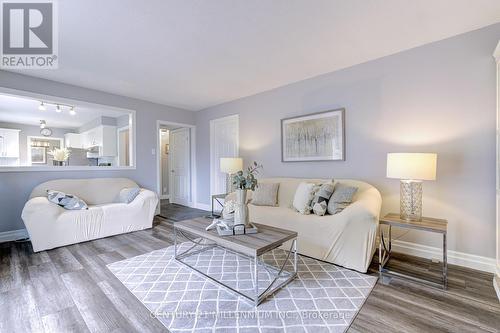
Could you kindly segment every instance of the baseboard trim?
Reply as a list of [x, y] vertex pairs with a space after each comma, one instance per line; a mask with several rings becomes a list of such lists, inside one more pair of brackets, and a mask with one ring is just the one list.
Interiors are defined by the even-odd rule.
[[13, 241], [27, 238], [28, 234], [26, 229], [17, 229], [19, 230], [15, 230], [4, 232], [0, 232], [0, 243], [3, 242]]
[[211, 211], [211, 206], [208, 204], [198, 203], [198, 202], [194, 204], [194, 208], [200, 209], [202, 210]]
[[[448, 250], [447, 255], [448, 263], [461, 266], [492, 273], [495, 273], [496, 267], [496, 260], [493, 258], [486, 257], [469, 254], [456, 251]], [[392, 241], [392, 247], [394, 251], [406, 254], [420, 257], [428, 259], [436, 259], [442, 261], [442, 249], [440, 248], [423, 245], [399, 240]]]
[[500, 275], [496, 274], [495, 275], [493, 279], [493, 285], [497, 295], [497, 297], [499, 300], [500, 302]]

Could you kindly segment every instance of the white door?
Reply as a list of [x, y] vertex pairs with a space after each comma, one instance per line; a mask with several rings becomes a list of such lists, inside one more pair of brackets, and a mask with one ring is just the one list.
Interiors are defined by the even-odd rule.
[[170, 154], [170, 202], [183, 205], [189, 205], [190, 199], [190, 190], [191, 186], [190, 171], [190, 128], [180, 128], [182, 129], [171, 130], [169, 142]]
[[211, 194], [221, 194], [226, 193], [226, 174], [220, 172], [220, 158], [225, 157], [239, 157], [239, 116], [237, 115], [230, 116], [216, 119], [210, 121], [210, 136], [211, 140], [210, 144], [211, 164], [211, 171], [210, 175], [211, 187]]

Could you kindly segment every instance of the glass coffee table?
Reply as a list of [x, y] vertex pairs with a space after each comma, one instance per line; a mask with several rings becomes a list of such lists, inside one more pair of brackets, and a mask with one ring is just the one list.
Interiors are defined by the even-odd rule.
[[[205, 231], [210, 222], [203, 218], [174, 222], [174, 256], [176, 261], [233, 292], [251, 301], [257, 306], [268, 297], [292, 281], [297, 275], [297, 233], [289, 230], [259, 224], [255, 224], [258, 228], [259, 232], [255, 234], [228, 236], [220, 237], [215, 230]], [[244, 291], [238, 288], [238, 283], [230, 285], [211, 273], [208, 268], [202, 269], [196, 265], [200, 261], [198, 256], [209, 250], [215, 251], [217, 249], [224, 251], [220, 253], [230, 253], [236, 257], [238, 261], [248, 261], [249, 269], [237, 275], [247, 275], [246, 279], [251, 280], [253, 285], [250, 291], [247, 287]], [[278, 259], [272, 261], [280, 265], [273, 265], [262, 259], [274, 252], [271, 252], [290, 240], [291, 244], [289, 250], [281, 251]], [[178, 238], [181, 234], [191, 245], [178, 254]], [[222, 266], [223, 260], [211, 260], [211, 270], [214, 264]], [[259, 273], [272, 278], [262, 281], [259, 286]], [[292, 269], [284, 270], [291, 265]], [[219, 271], [225, 267], [220, 267]]]

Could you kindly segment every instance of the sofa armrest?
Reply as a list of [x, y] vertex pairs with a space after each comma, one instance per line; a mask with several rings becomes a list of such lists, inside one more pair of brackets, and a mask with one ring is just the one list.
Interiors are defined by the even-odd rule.
[[158, 195], [152, 191], [147, 189], [141, 188], [140, 193], [136, 197], [129, 205], [131, 207], [136, 207], [139, 209], [145, 209], [148, 213], [148, 219], [152, 221], [155, 214], [157, 205], [158, 205], [159, 201]]
[[[381, 204], [382, 200], [379, 192], [375, 189], [370, 189], [371, 193], [363, 193], [363, 195], [337, 215], [339, 221], [343, 221], [344, 227], [340, 236], [332, 245], [327, 254], [327, 258], [333, 258], [333, 260], [339, 264], [356, 270], [362, 272], [366, 272], [370, 264], [375, 250], [376, 240]], [[356, 257], [356, 261], [351, 259]]]
[[52, 203], [45, 197], [35, 197], [27, 201], [23, 209], [21, 216], [23, 220], [27, 227], [30, 227], [27, 225], [34, 222], [39, 223], [45, 221], [53, 221], [57, 219], [65, 210], [65, 209], [56, 204]]
[[155, 192], [152, 191], [147, 189], [141, 188], [140, 192], [139, 193], [130, 204], [142, 203], [146, 202], [150, 202], [156, 205], [159, 201], [158, 196]]
[[32, 243], [33, 249], [36, 252], [42, 250], [45, 245], [43, 239], [47, 237], [47, 233], [49, 233], [54, 224], [65, 211], [65, 209], [51, 202], [45, 197], [34, 197], [25, 204], [22, 212], [21, 217], [25, 225]]

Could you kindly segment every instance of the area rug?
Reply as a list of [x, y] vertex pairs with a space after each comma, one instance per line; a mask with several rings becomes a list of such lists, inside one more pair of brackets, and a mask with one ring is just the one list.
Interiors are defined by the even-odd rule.
[[[303, 256], [298, 256], [298, 275], [296, 279], [267, 299], [257, 307], [244, 297], [238, 295], [210, 280], [173, 259], [173, 246], [107, 265], [110, 270], [171, 332], [345, 332], [375, 285], [377, 278]], [[238, 290], [253, 291], [252, 268], [250, 260], [220, 248], [214, 248], [184, 259], [200, 270]], [[263, 262], [277, 267], [286, 260], [286, 252], [278, 248], [261, 257]], [[259, 270], [259, 289], [264, 290], [271, 281], [273, 270], [262, 266]], [[178, 245], [179, 254], [190, 246], [187, 242]], [[292, 264], [287, 262], [285, 269], [292, 270]]]

